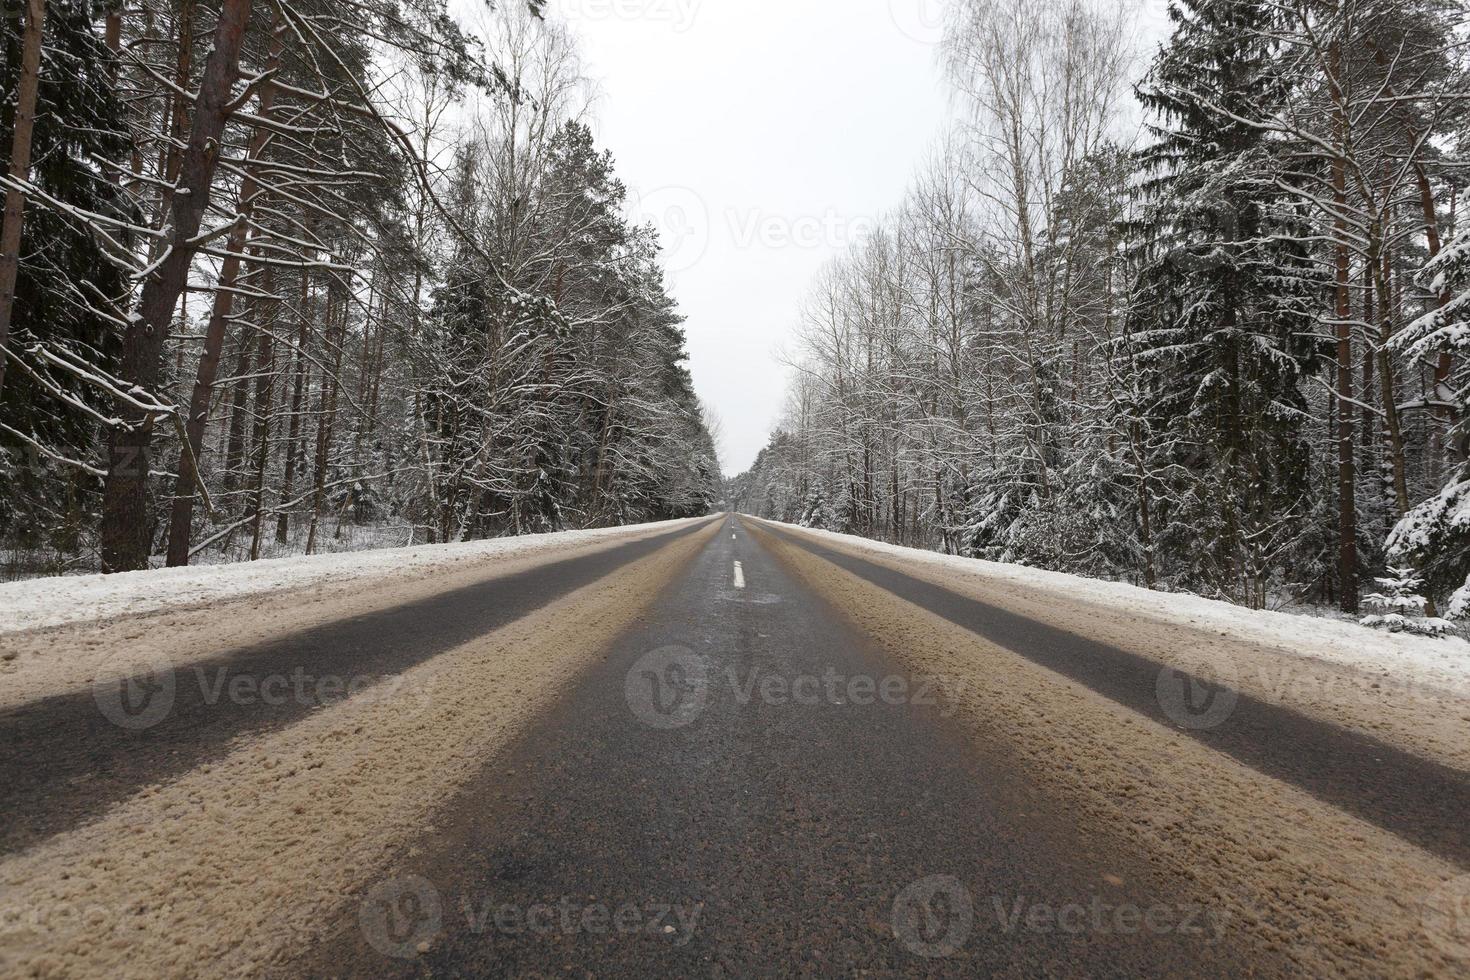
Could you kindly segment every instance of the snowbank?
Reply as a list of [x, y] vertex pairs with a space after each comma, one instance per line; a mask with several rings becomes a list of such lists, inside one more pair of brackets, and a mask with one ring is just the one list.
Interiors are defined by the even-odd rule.
[[831, 543], [847, 551], [935, 567], [980, 579], [998, 580], [1038, 592], [1055, 594], [1062, 600], [1100, 605], [1158, 622], [1213, 631], [1227, 637], [1362, 670], [1414, 673], [1427, 683], [1460, 691], [1470, 690], [1470, 644], [1458, 637], [1434, 638], [1383, 633], [1343, 621], [1297, 614], [1248, 609], [1222, 601], [1184, 594], [1161, 592], [1127, 584], [892, 545], [855, 536], [769, 521], [775, 525]]
[[246, 563], [169, 568], [117, 574], [34, 579], [0, 585], [0, 636], [10, 633], [182, 607], [206, 605], [218, 601], [281, 591], [291, 591], [346, 578], [371, 578], [456, 569], [490, 559], [508, 559], [584, 546], [644, 533], [677, 529], [707, 517], [621, 527], [528, 535], [471, 542], [290, 557]]

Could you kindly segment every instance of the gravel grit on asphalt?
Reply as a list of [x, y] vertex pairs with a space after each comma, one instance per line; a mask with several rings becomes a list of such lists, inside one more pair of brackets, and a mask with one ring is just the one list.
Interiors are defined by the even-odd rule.
[[1169, 729], [836, 567], [772, 533], [757, 531], [763, 545], [847, 615], [890, 656], [913, 671], [950, 679], [947, 687], [973, 737], [989, 746], [1008, 745], [1027, 769], [1073, 802], [1072, 819], [1081, 824], [1103, 822], [1124, 829], [1148, 860], [1212, 897], [1234, 940], [1287, 954], [1311, 975], [1420, 977], [1468, 975], [1470, 968], [1460, 935], [1442, 932], [1434, 909], [1445, 900], [1470, 896], [1470, 880], [1453, 865]]
[[397, 681], [321, 711], [282, 731], [243, 740], [228, 757], [124, 801], [94, 822], [0, 862], [0, 974], [8, 976], [249, 976], [311, 943], [337, 906], [378, 871], [397, 849], [423, 833], [438, 808], [636, 619], [720, 527], [715, 522], [505, 627], [405, 671]]

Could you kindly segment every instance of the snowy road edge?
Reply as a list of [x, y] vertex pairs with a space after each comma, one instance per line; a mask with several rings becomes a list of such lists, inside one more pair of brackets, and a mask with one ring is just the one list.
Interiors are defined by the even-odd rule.
[[466, 567], [487, 560], [533, 557], [538, 552], [553, 553], [625, 537], [673, 530], [713, 518], [709, 516], [616, 527], [505, 537], [479, 541], [287, 557], [253, 562], [160, 569], [116, 574], [45, 578], [0, 584], [0, 637], [36, 630], [292, 590], [344, 579], [378, 579], [409, 572]]
[[1415, 672], [1423, 682], [1461, 694], [1470, 693], [1470, 644], [1458, 637], [1433, 638], [1381, 633], [1341, 620], [1265, 610], [1251, 610], [1222, 601], [1187, 594], [1156, 591], [1128, 584], [899, 546], [856, 536], [741, 515], [747, 518], [827, 541], [851, 551], [933, 566], [981, 579], [990, 578], [1057, 596], [1058, 601], [1074, 601], [1125, 609], [1143, 619], [1197, 629], [1209, 629], [1240, 642], [1268, 646], [1284, 652], [1367, 671]]

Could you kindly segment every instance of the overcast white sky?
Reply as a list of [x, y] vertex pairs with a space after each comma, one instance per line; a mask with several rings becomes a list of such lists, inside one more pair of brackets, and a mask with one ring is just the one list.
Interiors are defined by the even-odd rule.
[[551, 0], [551, 8], [567, 19], [581, 38], [588, 71], [602, 89], [594, 111], [597, 137], [615, 155], [618, 171], [664, 234], [673, 293], [687, 318], [691, 367], [699, 395], [724, 419], [723, 462], [730, 475], [746, 469], [764, 443], [782, 405], [786, 375], [775, 353], [790, 333], [800, 301], [815, 273], [875, 216], [898, 205], [924, 153], [940, 133], [949, 102], [935, 58], [940, 0]]

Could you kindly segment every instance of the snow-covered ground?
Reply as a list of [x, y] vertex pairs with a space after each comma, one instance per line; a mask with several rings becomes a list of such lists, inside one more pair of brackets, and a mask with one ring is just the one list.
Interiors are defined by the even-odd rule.
[[512, 559], [583, 546], [650, 531], [671, 530], [700, 519], [492, 539], [481, 541], [289, 557], [244, 563], [159, 569], [112, 575], [95, 574], [57, 578], [41, 578], [0, 584], [0, 635], [126, 615], [201, 605], [258, 594], [297, 590], [344, 579], [375, 578], [404, 574], [455, 570], [492, 559]]
[[1022, 566], [954, 556], [878, 542], [856, 536], [781, 524], [802, 534], [830, 541], [846, 550], [940, 568], [949, 573], [1004, 582], [1074, 602], [1084, 602], [1126, 611], [1148, 620], [1213, 631], [1223, 636], [1367, 671], [1387, 670], [1397, 676], [1412, 672], [1424, 682], [1461, 691], [1470, 691], [1470, 644], [1458, 637], [1434, 638], [1385, 633], [1340, 620], [1264, 610], [1252, 610], [1223, 601], [1184, 594], [1160, 592], [1125, 583], [1106, 581]]

